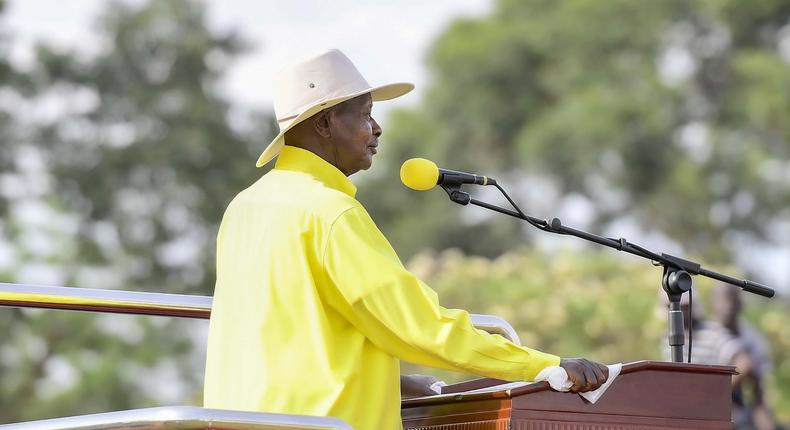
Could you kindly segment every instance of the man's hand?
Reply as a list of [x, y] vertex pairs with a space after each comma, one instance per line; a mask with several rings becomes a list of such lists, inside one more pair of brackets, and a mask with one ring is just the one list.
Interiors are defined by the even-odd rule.
[[608, 367], [602, 364], [590, 361], [583, 358], [562, 358], [559, 366], [565, 369], [569, 379], [573, 384], [570, 391], [575, 393], [591, 391], [596, 389], [602, 385], [608, 378]]
[[401, 375], [401, 397], [406, 398], [427, 396], [436, 394], [437, 393], [430, 389], [431, 385], [439, 381], [438, 379], [432, 376], [426, 375]]

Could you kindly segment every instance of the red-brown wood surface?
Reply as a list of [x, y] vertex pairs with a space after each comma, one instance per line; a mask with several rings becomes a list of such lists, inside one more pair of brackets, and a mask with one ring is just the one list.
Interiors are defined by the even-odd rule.
[[[614, 383], [594, 406], [576, 394], [553, 392], [545, 382], [533, 384], [514, 389], [486, 393], [468, 394], [458, 392], [501, 384], [503, 381], [485, 378], [448, 386], [443, 392], [455, 393], [404, 401], [402, 411], [404, 426], [408, 429], [497, 429], [503, 419], [510, 420], [511, 429], [665, 429], [670, 428], [697, 429], [730, 429], [731, 400], [730, 395], [730, 379], [735, 372], [732, 366], [711, 366], [645, 361], [624, 365], [622, 372]], [[472, 422], [477, 423], [474, 428], [466, 426]]]

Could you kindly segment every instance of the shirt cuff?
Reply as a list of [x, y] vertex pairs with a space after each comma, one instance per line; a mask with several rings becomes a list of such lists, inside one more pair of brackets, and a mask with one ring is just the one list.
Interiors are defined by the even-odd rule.
[[561, 357], [533, 350], [530, 352], [531, 358], [523, 378], [524, 381], [534, 381], [538, 373], [545, 368], [552, 366], [559, 366]]

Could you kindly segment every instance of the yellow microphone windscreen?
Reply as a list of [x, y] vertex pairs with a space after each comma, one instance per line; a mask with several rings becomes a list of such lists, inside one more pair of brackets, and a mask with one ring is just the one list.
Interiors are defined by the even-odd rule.
[[400, 177], [403, 184], [412, 189], [421, 191], [431, 189], [436, 185], [439, 178], [439, 170], [436, 164], [429, 160], [421, 158], [413, 158], [403, 162], [400, 172]]

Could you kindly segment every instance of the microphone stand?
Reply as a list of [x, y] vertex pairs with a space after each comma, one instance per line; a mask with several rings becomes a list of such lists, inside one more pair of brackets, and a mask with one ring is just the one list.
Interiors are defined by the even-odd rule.
[[[471, 204], [511, 216], [520, 219], [545, 232], [573, 236], [650, 260], [654, 266], [663, 266], [661, 285], [669, 300], [669, 309], [668, 340], [673, 362], [683, 362], [684, 329], [683, 316], [680, 305], [682, 294], [688, 291], [691, 299], [692, 275], [700, 275], [736, 286], [748, 292], [770, 298], [775, 295], [775, 291], [767, 286], [748, 280], [733, 277], [703, 268], [701, 264], [664, 253], [659, 254], [621, 238], [604, 237], [563, 225], [560, 219], [555, 217], [548, 221], [524, 214], [502, 187], [494, 181], [491, 185], [495, 186], [505, 197], [515, 210], [511, 210], [472, 198], [468, 193], [460, 189], [460, 182], [447, 182], [440, 184], [452, 201], [461, 205]], [[691, 362], [691, 321], [689, 321], [689, 347], [688, 362]]]

